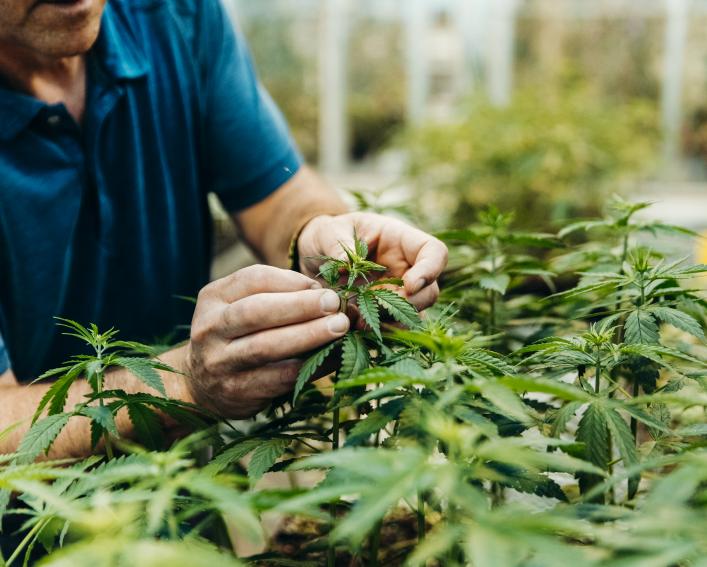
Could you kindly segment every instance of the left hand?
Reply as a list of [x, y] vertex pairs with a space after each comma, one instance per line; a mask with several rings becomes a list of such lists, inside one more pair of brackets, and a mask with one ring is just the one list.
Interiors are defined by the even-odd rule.
[[430, 235], [399, 220], [374, 213], [357, 212], [332, 216], [324, 215], [313, 218], [301, 232], [298, 241], [298, 251], [302, 273], [313, 278], [317, 276], [321, 262], [316, 256], [342, 257], [343, 253], [340, 242], [353, 248], [353, 236], [355, 231], [359, 239], [366, 241], [369, 247], [369, 259], [387, 267], [388, 271], [380, 277], [402, 278], [404, 282], [403, 293], [410, 303], [421, 310], [433, 305], [439, 294], [437, 280], [447, 263], [448, 254], [447, 247], [439, 240]]

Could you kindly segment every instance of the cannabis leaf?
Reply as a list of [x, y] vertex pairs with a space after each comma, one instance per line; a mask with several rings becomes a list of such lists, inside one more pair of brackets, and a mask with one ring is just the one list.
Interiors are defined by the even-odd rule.
[[420, 324], [420, 318], [416, 309], [405, 299], [396, 293], [383, 289], [370, 290], [378, 304], [390, 314], [395, 320], [411, 329], [417, 328]]
[[333, 342], [319, 350], [309, 357], [303, 364], [298, 374], [293, 395], [293, 404], [295, 403], [300, 393], [306, 384], [322, 365], [327, 357], [333, 350], [337, 346], [338, 342]]
[[342, 351], [341, 366], [338, 376], [339, 380], [346, 380], [354, 378], [364, 370], [368, 368], [370, 363], [370, 357], [368, 349], [363, 338], [359, 332], [353, 332], [346, 335], [342, 344]]
[[361, 315], [374, 333], [380, 342], [382, 342], [382, 340], [379, 309], [374, 294], [371, 290], [366, 290], [358, 295], [358, 306]]

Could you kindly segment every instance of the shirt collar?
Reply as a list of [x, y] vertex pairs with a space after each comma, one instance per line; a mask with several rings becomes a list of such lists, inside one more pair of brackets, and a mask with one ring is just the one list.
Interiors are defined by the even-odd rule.
[[[99, 37], [87, 56], [98, 63], [103, 72], [103, 78], [111, 83], [137, 79], [146, 75], [149, 69], [149, 64], [124, 14], [107, 3], [103, 14]], [[7, 87], [0, 81], [0, 140], [11, 140], [29, 125], [40, 112], [49, 105], [35, 98]]]

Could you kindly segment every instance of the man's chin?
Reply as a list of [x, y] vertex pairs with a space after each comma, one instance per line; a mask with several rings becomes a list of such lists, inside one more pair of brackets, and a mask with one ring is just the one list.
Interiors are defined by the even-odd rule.
[[63, 2], [40, 2], [32, 11], [28, 22], [33, 30], [30, 36], [26, 37], [32, 45], [33, 50], [38, 52], [47, 57], [69, 57], [84, 54], [91, 49], [97, 38], [100, 28], [101, 18], [105, 4], [105, 0], [78, 0]]

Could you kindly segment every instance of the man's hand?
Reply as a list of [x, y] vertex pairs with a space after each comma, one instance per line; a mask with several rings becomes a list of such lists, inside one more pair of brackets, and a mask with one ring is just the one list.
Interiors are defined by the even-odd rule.
[[358, 237], [368, 243], [371, 260], [388, 267], [388, 272], [380, 277], [401, 277], [404, 282], [404, 293], [408, 300], [420, 310], [430, 306], [437, 300], [439, 292], [437, 280], [447, 263], [448, 252], [446, 246], [439, 240], [399, 220], [372, 213], [359, 212], [333, 216], [323, 215], [312, 219], [301, 232], [298, 242], [298, 250], [301, 270], [307, 276], [316, 277], [321, 261], [315, 258], [319, 255], [342, 257], [341, 242], [353, 248], [354, 229]]
[[293, 389], [301, 362], [294, 358], [343, 336], [349, 328], [349, 319], [339, 311], [339, 299], [335, 292], [323, 289], [315, 280], [302, 274], [267, 266], [257, 265], [240, 270], [229, 276], [211, 283], [200, 292], [192, 323], [191, 336], [186, 355], [189, 390], [196, 403], [228, 418], [243, 418], [252, 416], [265, 407], [274, 398], [288, 393]]

